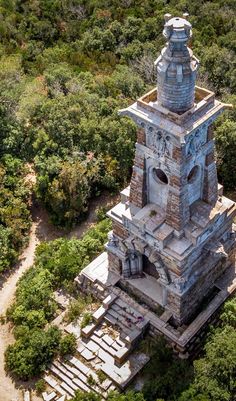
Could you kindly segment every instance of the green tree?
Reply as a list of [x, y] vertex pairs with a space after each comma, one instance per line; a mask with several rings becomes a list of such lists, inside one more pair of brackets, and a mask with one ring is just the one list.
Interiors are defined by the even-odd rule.
[[69, 354], [73, 354], [76, 352], [76, 348], [77, 344], [76, 338], [74, 334], [69, 334], [62, 337], [59, 344], [59, 352], [61, 356], [63, 356]]
[[34, 329], [18, 339], [14, 344], [8, 347], [5, 353], [6, 368], [16, 375], [18, 377], [25, 380], [36, 376], [43, 372], [54, 356], [58, 348], [61, 335], [59, 329], [55, 327], [52, 327], [45, 331], [38, 329]]
[[232, 174], [232, 166], [236, 166], [236, 151], [235, 153], [236, 145], [236, 122], [227, 119], [217, 127], [216, 132], [217, 159], [218, 161], [218, 170], [219, 176], [226, 189], [230, 190], [235, 189], [236, 185], [236, 178], [234, 174]]

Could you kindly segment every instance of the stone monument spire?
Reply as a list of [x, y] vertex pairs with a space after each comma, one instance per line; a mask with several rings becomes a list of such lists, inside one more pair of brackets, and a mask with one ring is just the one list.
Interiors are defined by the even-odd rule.
[[[176, 17], [172, 18], [170, 14], [165, 14], [165, 21], [166, 21], [163, 32], [164, 37], [168, 40], [166, 47], [162, 49], [161, 54], [158, 58], [155, 63], [157, 67], [157, 84], [158, 88], [157, 95], [157, 100], [159, 101], [160, 105], [175, 113], [182, 113], [190, 109], [194, 104], [194, 97], [196, 74], [199, 63], [198, 59], [194, 56], [192, 50], [187, 47], [187, 42], [192, 35], [191, 24], [184, 18], [180, 18]], [[182, 16], [187, 17], [188, 13]]]
[[[196, 73], [199, 62], [187, 46], [187, 42], [191, 35], [191, 24], [184, 18], [172, 18], [169, 14], [165, 18], [164, 34], [168, 42], [157, 61], [157, 86], [142, 96], [127, 108], [120, 111], [120, 114], [131, 117], [137, 125], [137, 138], [131, 185], [121, 192], [121, 202], [108, 212], [113, 222], [113, 229], [106, 246], [109, 261], [97, 262], [96, 273], [91, 280], [92, 284], [101, 282], [101, 277], [107, 277], [107, 289], [117, 286], [119, 291], [123, 291], [145, 305], [157, 314], [150, 321], [151, 330], [161, 333], [182, 352], [191, 352], [197, 333], [204, 329], [225, 300], [236, 288], [235, 258], [236, 228], [233, 222], [236, 215], [236, 204], [222, 195], [222, 186], [218, 185], [216, 166], [214, 155], [214, 137], [213, 122], [229, 105], [219, 102], [213, 92], [195, 85]], [[84, 281], [88, 280], [91, 269], [95, 272], [94, 263], [84, 272]], [[157, 319], [161, 306], [165, 312]], [[101, 273], [105, 264], [107, 271]]]

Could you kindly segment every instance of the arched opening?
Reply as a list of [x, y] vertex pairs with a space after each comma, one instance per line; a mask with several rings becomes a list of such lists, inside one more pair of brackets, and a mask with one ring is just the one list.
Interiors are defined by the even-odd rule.
[[153, 172], [152, 170], [153, 176], [156, 182], [166, 185], [168, 184], [168, 178], [165, 172], [161, 169], [157, 168], [153, 168]]
[[198, 175], [200, 169], [199, 166], [198, 167], [197, 165], [193, 167], [190, 171], [187, 177], [188, 184], [190, 184], [194, 183], [194, 182]]

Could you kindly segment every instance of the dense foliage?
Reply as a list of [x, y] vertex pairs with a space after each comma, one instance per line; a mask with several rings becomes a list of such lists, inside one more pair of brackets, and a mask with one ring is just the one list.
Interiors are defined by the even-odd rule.
[[38, 375], [58, 352], [63, 355], [69, 352], [73, 353], [75, 349], [75, 337], [70, 335], [61, 338], [61, 333], [55, 326], [45, 330], [46, 325], [51, 322], [55, 316], [57, 308], [54, 298], [53, 292], [59, 288], [71, 285], [74, 278], [86, 264], [94, 258], [103, 248], [110, 225], [109, 220], [104, 220], [88, 231], [82, 239], [62, 239], [40, 244], [37, 250], [37, 254], [35, 265], [29, 270], [24, 275], [19, 281], [17, 289], [15, 302], [10, 308], [7, 313], [8, 319], [15, 323], [14, 331], [16, 342], [8, 347], [5, 355], [6, 367], [18, 377], [25, 379]]
[[17, 257], [17, 253], [25, 243], [27, 239], [27, 235], [30, 227], [30, 214], [28, 205], [29, 199], [29, 189], [26, 181], [25, 180], [26, 171], [20, 159], [14, 158], [9, 154], [5, 154], [0, 160], [0, 273], [4, 270], [10, 268]]
[[[194, 29], [192, 47], [202, 63], [198, 82], [213, 89], [227, 100], [235, 102], [236, 73], [235, 52], [235, 2], [231, 0], [200, 1], [126, 0], [85, 1], [81, 0], [33, 0], [29, 1], [15, 0], [0, 0], [0, 59], [1, 69], [0, 73], [1, 123], [1, 153], [8, 153], [34, 163], [37, 176], [36, 193], [50, 212], [53, 222], [60, 225], [71, 225], [80, 219], [86, 211], [90, 197], [96, 195], [104, 188], [115, 189], [129, 179], [132, 164], [136, 127], [130, 119], [119, 117], [117, 110], [127, 105], [155, 82], [154, 60], [164, 43], [161, 33], [163, 28], [163, 15], [167, 12], [177, 15], [188, 10]], [[227, 189], [234, 189], [236, 182], [229, 169], [235, 164], [235, 123], [231, 120], [232, 112], [221, 121], [216, 130], [219, 158], [219, 174]]]

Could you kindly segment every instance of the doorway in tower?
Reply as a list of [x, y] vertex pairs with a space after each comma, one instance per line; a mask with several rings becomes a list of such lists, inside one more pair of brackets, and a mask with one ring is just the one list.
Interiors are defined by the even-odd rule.
[[157, 280], [159, 277], [159, 275], [157, 270], [154, 264], [150, 262], [147, 256], [143, 255], [143, 272], [151, 276], [156, 278]]

